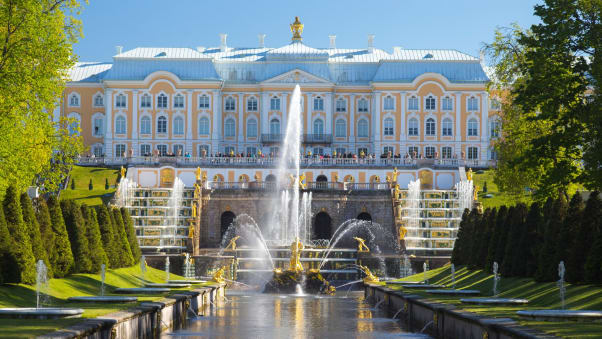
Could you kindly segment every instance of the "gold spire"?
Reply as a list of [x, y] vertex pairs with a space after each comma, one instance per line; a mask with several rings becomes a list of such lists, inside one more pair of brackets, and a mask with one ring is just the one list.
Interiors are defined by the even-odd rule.
[[295, 21], [294, 23], [290, 25], [291, 31], [293, 34], [292, 41], [302, 41], [302, 39], [301, 35], [303, 31], [304, 25], [299, 21], [299, 17], [297, 16], [295, 17]]

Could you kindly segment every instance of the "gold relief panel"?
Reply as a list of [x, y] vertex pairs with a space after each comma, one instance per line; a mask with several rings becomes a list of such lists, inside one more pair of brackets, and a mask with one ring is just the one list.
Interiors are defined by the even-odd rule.
[[165, 168], [160, 170], [160, 187], [164, 188], [168, 188], [173, 187], [175, 172], [173, 168]]
[[420, 170], [418, 174], [420, 181], [421, 185], [421, 189], [432, 189], [433, 187], [433, 172], [428, 170]]

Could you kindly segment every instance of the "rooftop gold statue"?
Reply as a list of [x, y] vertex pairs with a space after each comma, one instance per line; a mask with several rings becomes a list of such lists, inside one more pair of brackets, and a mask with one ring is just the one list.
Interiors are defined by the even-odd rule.
[[358, 252], [363, 253], [370, 252], [370, 250], [365, 243], [365, 240], [361, 238], [357, 237], [353, 237], [358, 243]]
[[363, 278], [364, 283], [370, 283], [379, 282], [379, 278], [371, 273], [367, 266], [358, 265], [365, 274], [367, 276]]
[[235, 237], [231, 239], [229, 243], [224, 249], [224, 251], [227, 250], [235, 251], [237, 246], [236, 241], [241, 237], [239, 236], [235, 236]]
[[289, 271], [297, 272], [301, 272], [304, 270], [302, 264], [301, 266], [300, 259], [301, 252], [304, 248], [304, 246], [300, 241], [297, 237], [291, 245], [291, 254], [289, 262]]
[[292, 41], [299, 41], [303, 40], [301, 35], [303, 31], [304, 26], [300, 21], [298, 16], [295, 17], [295, 21], [294, 23], [290, 25], [291, 32], [293, 33]]
[[478, 200], [478, 192], [480, 188], [479, 186], [474, 186], [473, 193], [473, 200], [476, 201]]

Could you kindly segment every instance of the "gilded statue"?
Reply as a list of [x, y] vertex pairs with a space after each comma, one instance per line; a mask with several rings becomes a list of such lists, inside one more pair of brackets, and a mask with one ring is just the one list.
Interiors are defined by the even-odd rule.
[[303, 267], [300, 262], [300, 258], [301, 252], [304, 248], [304, 246], [300, 241], [298, 237], [297, 237], [291, 245], [290, 250], [291, 248], [291, 254], [289, 262], [289, 270], [295, 272], [301, 272], [303, 271]]
[[404, 239], [408, 231], [407, 230], [404, 226], [400, 226], [399, 229], [399, 239], [402, 240]]
[[241, 236], [236, 236], [232, 238], [228, 244], [224, 249], [224, 250], [228, 250], [235, 251], [237, 246], [236, 242], [240, 237]]
[[188, 237], [191, 239], [195, 238], [194, 237], [194, 227], [191, 222], [191, 226], [190, 224], [189, 229]]
[[225, 278], [223, 277], [224, 271], [225, 273], [226, 266], [222, 266], [224, 267], [221, 267], [214, 273], [212, 277], [212, 281], [215, 282], [220, 283], [220, 284], [225, 282]]
[[379, 282], [379, 278], [377, 276], [373, 275], [371, 271], [369, 270], [367, 266], [359, 265], [359, 266], [366, 276], [363, 278], [364, 283], [372, 283]]
[[122, 165], [120, 171], [121, 178], [125, 178], [126, 174], [126, 170], [127, 171]]
[[195, 183], [194, 186], [194, 191], [193, 195], [194, 199], [198, 199], [200, 196], [201, 190], [201, 186], [197, 183]]
[[370, 252], [370, 250], [365, 243], [365, 240], [361, 238], [357, 237], [353, 237], [358, 243], [358, 252], [361, 253], [365, 253]]
[[201, 171], [200, 167], [197, 167], [196, 172], [195, 170], [195, 175], [196, 181], [200, 181], [201, 179]]
[[472, 179], [473, 173], [471, 168], [468, 168], [470, 169], [466, 172], [466, 176], [468, 181], [472, 181]]
[[473, 195], [473, 200], [476, 201], [478, 200], [478, 192], [480, 188], [479, 186], [474, 186]]
[[305, 184], [306, 177], [304, 173], [301, 173], [299, 177], [299, 185], [300, 189], [306, 189], [306, 182]]
[[399, 174], [399, 173], [396, 167], [395, 167], [393, 172], [392, 175], [392, 180], [390, 180], [394, 183], [398, 182], [397, 181], [397, 178]]
[[254, 175], [254, 179], [256, 182], [260, 182], [261, 181], [261, 177], [257, 174]]
[[295, 21], [294, 23], [290, 25], [291, 32], [293, 33], [292, 41], [299, 41], [303, 40], [301, 35], [303, 31], [304, 26], [300, 21], [298, 16], [295, 17]]
[[207, 180], [207, 175], [208, 174], [204, 173], [202, 175], [202, 182], [206, 182]]

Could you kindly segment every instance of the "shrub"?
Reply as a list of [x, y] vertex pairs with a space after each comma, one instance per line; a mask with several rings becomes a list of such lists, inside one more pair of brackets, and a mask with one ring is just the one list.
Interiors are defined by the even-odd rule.
[[109, 183], [108, 178], [105, 178], [105, 190], [108, 190], [109, 188]]
[[92, 272], [99, 272], [102, 264], [109, 265], [109, 261], [105, 251], [103, 245], [96, 213], [93, 208], [91, 208], [86, 205], [82, 205], [81, 209], [86, 225], [87, 236], [89, 248], [90, 258], [92, 266]]
[[91, 178], [90, 177], [88, 188], [90, 189], [88, 190], [93, 190], [93, 183]]
[[455, 242], [452, 252], [451, 262], [457, 265], [463, 265], [467, 264], [465, 260], [466, 256], [467, 248], [469, 245], [472, 229], [470, 223], [470, 219], [469, 217], [470, 211], [466, 208], [463, 213], [461, 222], [460, 223], [456, 241]]
[[102, 203], [98, 208], [98, 222], [102, 241], [105, 252], [108, 258], [110, 267], [112, 268], [116, 268], [120, 267], [120, 254], [118, 250], [118, 245], [114, 241], [113, 227], [111, 215], [107, 207]]
[[544, 239], [538, 259], [537, 269], [534, 277], [537, 282], [553, 281], [557, 280], [557, 270], [558, 264], [556, 252], [558, 237], [558, 233], [564, 220], [566, 212], [566, 201], [561, 197], [554, 201], [553, 207], [548, 212], [548, 220], [544, 220], [547, 226], [545, 230]]
[[138, 243], [138, 239], [137, 239], [131, 216], [126, 208], [121, 208], [121, 212], [124, 223], [125, 229], [132, 254], [135, 263], [139, 262], [141, 256], [141, 252]]
[[493, 266], [493, 262], [499, 262], [497, 250], [497, 246], [500, 239], [504, 230], [503, 226], [507, 213], [507, 206], [503, 205], [496, 214], [495, 218], [492, 222], [492, 234], [489, 241], [485, 270], [488, 272], [492, 272]]
[[573, 260], [581, 262], [581, 265], [576, 265], [576, 275], [575, 280], [582, 281], [589, 283], [598, 283], [602, 282], [602, 203], [599, 197], [600, 192], [596, 191], [591, 193], [586, 205], [583, 215], [582, 227], [577, 231], [575, 244], [572, 253]]
[[36, 262], [39, 260], [43, 260], [47, 268], [51, 271], [51, 267], [47, 253], [46, 249], [43, 244], [39, 226], [31, 200], [27, 193], [22, 193], [20, 197], [20, 201], [22, 209], [23, 216], [23, 220], [28, 230], [29, 235], [31, 242], [32, 248], [32, 252], [34, 256]]
[[74, 190], [76, 189], [75, 179], [72, 179], [71, 184], [71, 189]]
[[11, 236], [4, 216], [4, 212], [2, 208], [0, 208], [0, 284], [5, 283], [18, 282], [19, 275], [17, 261], [13, 250], [15, 246]]
[[485, 180], [482, 191], [483, 193], [487, 193], [488, 190], [487, 183]]
[[55, 256], [51, 260], [54, 272], [54, 276], [58, 278], [64, 277], [73, 271], [74, 259], [62, 212], [61, 207], [56, 197], [52, 196], [47, 201], [55, 239]]
[[575, 193], [569, 203], [566, 216], [561, 226], [556, 245], [556, 262], [564, 261], [566, 268], [566, 275], [567, 281], [576, 282], [574, 274], [576, 269], [574, 266], [579, 266], [579, 263], [575, 263], [571, 260], [569, 260], [569, 255], [575, 243], [576, 232], [581, 226], [583, 215], [584, 203], [580, 193]]
[[92, 264], [90, 259], [89, 246], [86, 234], [86, 226], [79, 207], [73, 200], [64, 200], [60, 202], [64, 217], [64, 220], [71, 245], [72, 252], [74, 259], [74, 273], [90, 273], [92, 270]]
[[22, 211], [20, 203], [19, 195], [15, 186], [11, 185], [7, 189], [4, 197], [3, 206], [8, 229], [13, 241], [13, 250], [16, 260], [17, 268], [16, 275], [9, 277], [9, 281], [28, 284], [34, 284], [36, 275], [35, 270], [35, 258], [33, 254], [28, 229], [23, 220]]
[[115, 241], [119, 249], [121, 258], [120, 263], [122, 267], [132, 266], [135, 262], [130, 247], [128, 238], [126, 233], [122, 215], [118, 208], [113, 208], [112, 212], [114, 219], [114, 231]]
[[42, 198], [37, 198], [35, 202], [37, 208], [37, 212], [36, 214], [43, 246], [44, 246], [49, 261], [49, 265], [47, 265], [48, 271], [49, 276], [52, 276], [54, 273], [53, 263], [57, 261], [57, 253], [55, 243], [55, 234], [53, 230], [52, 223], [49, 210], [46, 201]]

